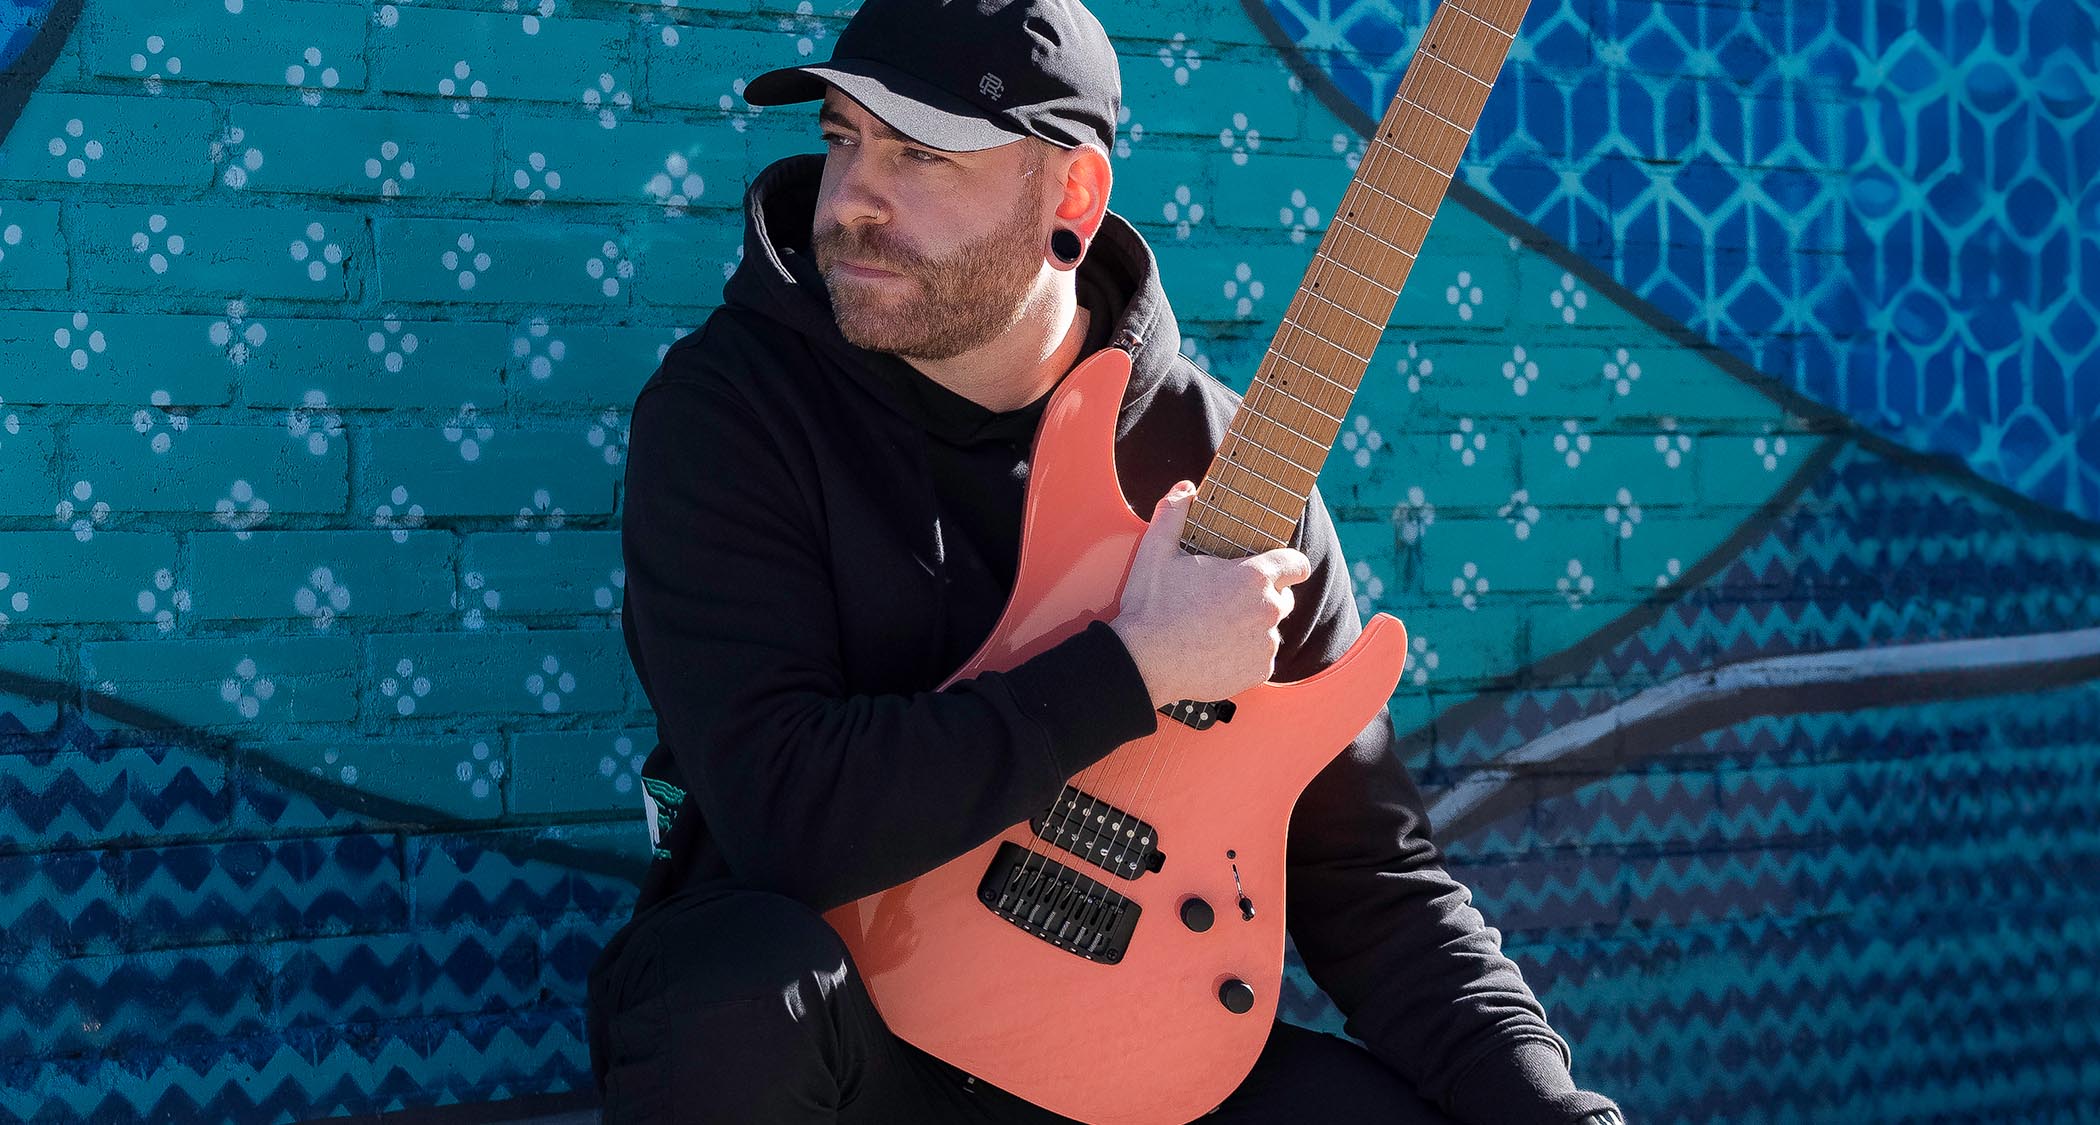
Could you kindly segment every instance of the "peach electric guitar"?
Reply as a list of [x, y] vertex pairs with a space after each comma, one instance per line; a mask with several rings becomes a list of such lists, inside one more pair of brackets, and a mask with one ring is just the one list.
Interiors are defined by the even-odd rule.
[[[1345, 655], [1302, 682], [1260, 684], [1227, 701], [1185, 701], [1163, 708], [1158, 728], [1073, 777], [1054, 806], [915, 880], [832, 910], [826, 918], [844, 937], [886, 1023], [907, 1042], [1049, 1110], [1094, 1125], [1177, 1125], [1205, 1114], [1238, 1087], [1264, 1046], [1276, 1008], [1283, 965], [1286, 827], [1301, 791], [1377, 714], [1402, 674], [1407, 634], [1396, 618], [1378, 613]], [[1189, 510], [1182, 548], [1235, 559], [1288, 543], [1519, 24], [1528, 0], [1446, 0], [1440, 5]], [[1131, 367], [1124, 351], [1096, 353], [1066, 376], [1048, 404], [1035, 442], [1015, 590], [986, 642], [946, 683], [1013, 666], [1114, 612], [1145, 524], [1124, 502], [1114, 466], [1113, 432]]]

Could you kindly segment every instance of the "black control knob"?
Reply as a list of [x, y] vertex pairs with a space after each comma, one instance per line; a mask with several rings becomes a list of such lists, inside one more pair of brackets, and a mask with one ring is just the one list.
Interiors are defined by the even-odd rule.
[[1213, 926], [1215, 919], [1214, 909], [1202, 898], [1191, 898], [1182, 904], [1180, 911], [1181, 920], [1190, 930], [1198, 933], [1207, 931]]
[[1251, 986], [1235, 978], [1225, 982], [1219, 989], [1219, 999], [1228, 1010], [1236, 1014], [1243, 1014], [1251, 1010], [1254, 1004], [1255, 997]]

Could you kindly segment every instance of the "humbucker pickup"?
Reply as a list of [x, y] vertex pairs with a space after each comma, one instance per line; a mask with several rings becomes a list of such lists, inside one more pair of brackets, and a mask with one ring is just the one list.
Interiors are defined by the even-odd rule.
[[1161, 871], [1165, 857], [1157, 845], [1156, 833], [1151, 825], [1068, 784], [1055, 805], [1030, 823], [1037, 836], [1125, 880], [1136, 880], [1145, 873]]
[[1002, 844], [980, 883], [979, 898], [990, 910], [1046, 942], [1093, 961], [1114, 965], [1124, 957], [1142, 907], [1088, 877], [1009, 841]]

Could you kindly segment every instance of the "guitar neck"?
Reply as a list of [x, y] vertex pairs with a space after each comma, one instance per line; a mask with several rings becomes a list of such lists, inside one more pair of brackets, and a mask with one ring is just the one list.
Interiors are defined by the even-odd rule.
[[1528, 0], [1442, 0], [1427, 25], [1409, 65], [1347, 188], [1191, 506], [1181, 543], [1192, 550], [1230, 559], [1257, 554], [1289, 542], [1449, 184], [1528, 5]]

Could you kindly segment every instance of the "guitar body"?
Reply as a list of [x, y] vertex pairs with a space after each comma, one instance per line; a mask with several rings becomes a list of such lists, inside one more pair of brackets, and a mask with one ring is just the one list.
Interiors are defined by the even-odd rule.
[[[1027, 822], [911, 882], [839, 907], [825, 916], [844, 938], [886, 1024], [903, 1040], [1042, 1107], [1092, 1125], [1179, 1125], [1209, 1112], [1243, 1081], [1267, 1039], [1278, 1001], [1284, 953], [1285, 840], [1292, 809], [1305, 786], [1374, 718], [1396, 687], [1405, 658], [1406, 630], [1390, 615], [1375, 614], [1349, 652], [1318, 674], [1293, 684], [1262, 683], [1235, 697], [1231, 718], [1201, 729], [1161, 714], [1155, 734], [1126, 744], [1071, 780], [1072, 787], [1135, 815], [1156, 835], [1161, 867], [1126, 880], [1046, 841]], [[1016, 583], [1004, 613], [980, 649], [947, 683], [1014, 666], [1114, 612], [1145, 524], [1123, 500], [1114, 465], [1114, 427], [1131, 368], [1127, 353], [1108, 348], [1066, 375], [1046, 409], [1034, 447]], [[979, 896], [988, 871], [1009, 842], [1031, 850], [1030, 863], [1063, 864], [1130, 901], [1137, 915], [1125, 948], [1112, 964], [1061, 948], [997, 912]], [[1216, 921], [1200, 933], [1183, 923], [1181, 906], [1193, 896], [1210, 906]], [[1220, 987], [1236, 980], [1251, 988], [1251, 1007], [1235, 1013], [1221, 1001]], [[1241, 895], [1255, 907], [1251, 920], [1242, 917]]]

